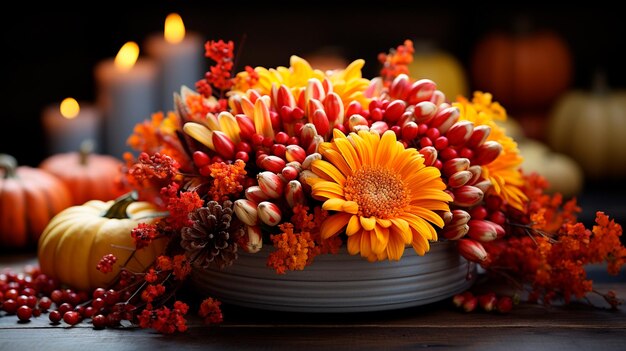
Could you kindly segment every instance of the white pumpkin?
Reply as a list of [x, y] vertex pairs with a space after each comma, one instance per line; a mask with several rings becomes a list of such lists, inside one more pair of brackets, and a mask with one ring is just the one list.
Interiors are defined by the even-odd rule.
[[566, 198], [578, 195], [583, 188], [584, 180], [584, 176], [581, 167], [571, 158], [563, 154], [554, 152], [546, 145], [538, 141], [530, 139], [524, 139], [518, 143], [519, 150], [525, 161], [521, 165], [522, 170], [526, 173], [531, 173], [535, 172], [543, 176], [549, 183], [548, 193], [560, 192]]
[[575, 159], [582, 167], [587, 176], [594, 179], [623, 178], [626, 174], [626, 91], [609, 91], [599, 82], [592, 92], [574, 91], [567, 94], [558, 102], [550, 118], [548, 133], [548, 141], [554, 150], [565, 153]]

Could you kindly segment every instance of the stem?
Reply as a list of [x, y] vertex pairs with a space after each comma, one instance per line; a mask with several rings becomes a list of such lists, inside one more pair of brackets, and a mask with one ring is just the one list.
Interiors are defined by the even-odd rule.
[[0, 170], [4, 170], [4, 174], [3, 178], [5, 179], [10, 178], [15, 178], [16, 176], [17, 163], [16, 159], [12, 156], [7, 154], [0, 154]]
[[138, 195], [136, 191], [132, 191], [128, 193], [117, 198], [114, 203], [106, 212], [102, 217], [113, 219], [125, 219], [129, 218], [127, 211], [127, 207], [132, 203], [138, 200]]
[[83, 166], [86, 166], [88, 162], [87, 163], [89, 155], [93, 152], [94, 147], [94, 143], [91, 139], [87, 139], [82, 142], [79, 149], [79, 164]]

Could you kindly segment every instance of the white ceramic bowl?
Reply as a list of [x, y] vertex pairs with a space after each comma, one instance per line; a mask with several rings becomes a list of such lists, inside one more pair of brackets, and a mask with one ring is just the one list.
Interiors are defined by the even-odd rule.
[[436, 242], [431, 244], [431, 250], [424, 256], [419, 256], [408, 247], [400, 261], [369, 262], [359, 256], [350, 256], [345, 250], [336, 255], [321, 255], [302, 271], [289, 271], [281, 276], [265, 265], [271, 248], [266, 247], [257, 254], [241, 253], [239, 259], [231, 266], [222, 271], [216, 268], [206, 269], [194, 269], [191, 282], [204, 293], [231, 304], [269, 310], [300, 312], [359, 312], [397, 309], [427, 304], [448, 298], [469, 288], [474, 282], [473, 278], [468, 280], [468, 273], [475, 277], [476, 265], [465, 260], [459, 255], [454, 242]]

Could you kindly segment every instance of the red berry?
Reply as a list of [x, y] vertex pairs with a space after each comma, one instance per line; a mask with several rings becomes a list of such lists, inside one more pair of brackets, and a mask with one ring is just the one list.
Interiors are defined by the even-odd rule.
[[420, 147], [425, 147], [434, 145], [431, 139], [427, 137], [421, 137], [419, 141]]
[[462, 148], [459, 153], [459, 156], [465, 158], [472, 159], [474, 154], [472, 150], [468, 148]]
[[19, 307], [20, 306], [25, 306], [27, 305], [28, 297], [25, 295], [19, 295], [15, 300]]
[[31, 308], [27, 306], [23, 305], [24, 306], [20, 306], [17, 310], [17, 316], [21, 322], [22, 321], [25, 322], [25, 321], [29, 321], [32, 316], [32, 308]]
[[63, 321], [67, 323], [67, 324], [74, 325], [78, 324], [80, 321], [80, 314], [77, 312], [73, 311], [69, 311], [64, 313], [63, 316]]
[[249, 161], [249, 156], [247, 152], [243, 151], [239, 151], [235, 154], [235, 158], [238, 159], [242, 160], [245, 164], [246, 163]]
[[94, 299], [91, 304], [93, 308], [97, 311], [98, 311], [104, 307], [106, 303], [105, 302], [103, 298], [99, 297], [95, 299]]
[[73, 310], [73, 306], [68, 303], [63, 303], [58, 307], [58, 311], [63, 315], [67, 312]]
[[103, 315], [102, 314], [98, 314], [92, 318], [92, 323], [95, 329], [104, 329], [108, 323], [108, 322], [107, 318]]
[[239, 142], [236, 146], [236, 151], [243, 151], [247, 153], [251, 152], [252, 150], [252, 148], [250, 144], [242, 141], [243, 142]]
[[82, 313], [85, 318], [91, 318], [94, 312], [94, 308], [91, 306], [87, 306]]
[[49, 312], [49, 318], [52, 323], [56, 324], [60, 322], [62, 318], [62, 317], [61, 313], [57, 310], [56, 310]]
[[511, 297], [507, 296], [503, 296], [498, 299], [497, 304], [497, 308], [498, 312], [503, 313], [507, 313], [511, 311], [513, 306], [513, 302]]
[[471, 297], [466, 297], [463, 303], [463, 310], [466, 312], [471, 312], [475, 310], [478, 303], [477, 298], [473, 296], [469, 296]]
[[486, 218], [488, 214], [488, 213], [485, 207], [481, 206], [476, 206], [469, 211], [469, 213], [472, 219], [482, 220]]
[[418, 135], [425, 135], [429, 128], [426, 124], [423, 123], [418, 125]]
[[465, 300], [465, 298], [464, 294], [456, 294], [455, 296], [454, 294], [452, 301], [455, 306], [461, 308]]
[[441, 150], [445, 149], [448, 145], [448, 140], [445, 136], [441, 136], [437, 138], [436, 137], [434, 144], [434, 145], [437, 150]]
[[4, 301], [2, 305], [3, 310], [8, 314], [15, 314], [19, 306], [18, 306], [17, 302], [13, 299], [8, 299]]
[[495, 211], [489, 215], [489, 220], [497, 224], [501, 225], [501, 226], [505, 224], [506, 220], [506, 215], [501, 211]]
[[495, 293], [491, 292], [483, 295], [478, 296], [478, 300], [479, 304], [483, 310], [489, 312], [495, 309], [496, 308], [497, 298]]
[[56, 289], [55, 291], [54, 289], [50, 295], [51, 300], [58, 305], [62, 303], [62, 299], [63, 293], [61, 290]]
[[498, 196], [494, 195], [490, 195], [492, 196], [488, 196], [485, 200], [485, 203], [488, 210], [492, 211], [496, 211], [499, 210], [502, 204], [502, 199]]
[[442, 159], [445, 161], [455, 158], [459, 155], [458, 154], [456, 150], [450, 147], [449, 147], [440, 151], [439, 155], [441, 159]]
[[[370, 111], [370, 117], [372, 121], [381, 121], [383, 117], [383, 114], [380, 108], [375, 108], [371, 110]], [[373, 101], [375, 101], [374, 99]]]
[[32, 313], [33, 317], [38, 317], [40, 316], [42, 312], [41, 310], [42, 309], [36, 308], [32, 310]]
[[35, 296], [37, 294], [35, 290], [33, 288], [27, 287], [23, 289], [22, 289], [21, 293], [22, 295], [31, 296]]
[[426, 136], [432, 140], [436, 140], [440, 135], [440, 133], [439, 129], [435, 128], [429, 128], [426, 132]]
[[288, 145], [299, 145], [299, 141], [298, 137], [293, 136], [291, 137], [290, 137], [288, 141]]
[[106, 291], [104, 288], [98, 288], [94, 290], [92, 294], [92, 298], [95, 299], [103, 297]]
[[10, 299], [15, 300], [17, 299], [19, 295], [18, 290], [13, 288], [14, 289], [9, 289], [5, 291], [4, 296], [5, 299], [8, 300]]
[[274, 138], [276, 142], [276, 143], [286, 145], [289, 140], [290, 136], [286, 133], [281, 131], [281, 132], [276, 133], [275, 137]]
[[36, 296], [28, 295], [26, 301], [26, 305], [31, 308], [35, 308], [37, 304], [37, 298]]
[[201, 167], [206, 165], [210, 163], [210, 157], [205, 153], [201, 151], [195, 151], [193, 154], [193, 158], [194, 162], [197, 167]]

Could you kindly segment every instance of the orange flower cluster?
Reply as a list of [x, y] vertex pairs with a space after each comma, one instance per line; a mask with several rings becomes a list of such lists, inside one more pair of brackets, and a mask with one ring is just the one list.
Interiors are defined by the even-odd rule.
[[386, 86], [390, 85], [395, 78], [401, 74], [409, 74], [408, 66], [413, 60], [414, 49], [412, 40], [405, 40], [404, 45], [400, 45], [394, 50], [392, 50], [388, 53], [380, 53], [378, 56], [378, 60], [382, 65], [381, 71], [380, 75], [385, 85]]
[[[511, 222], [515, 234], [485, 245], [490, 258], [484, 265], [490, 272], [503, 274], [514, 280], [521, 289], [527, 284], [530, 288], [529, 301], [541, 301], [545, 304], [550, 304], [555, 298], [561, 298], [568, 304], [573, 297], [582, 299], [588, 292], [594, 292], [592, 281], [587, 278], [586, 265], [607, 262], [609, 274], [618, 274], [626, 259], [626, 249], [621, 243], [622, 228], [602, 212], [596, 213], [596, 225], [590, 230], [576, 220], [576, 214], [581, 212], [574, 199], [563, 204], [561, 194], [550, 196], [541, 191], [548, 185], [544, 179], [536, 175], [526, 177], [526, 194], [529, 198], [528, 208], [529, 224], [519, 224]], [[620, 302], [611, 294], [600, 293], [612, 307], [616, 307]]]
[[210, 176], [214, 179], [208, 192], [211, 199], [215, 201], [222, 201], [227, 199], [231, 196], [240, 194], [243, 190], [242, 182], [245, 180], [245, 176], [247, 173], [245, 169], [246, 164], [241, 160], [236, 160], [233, 164], [219, 163], [213, 163], [209, 166], [210, 170]]
[[[279, 274], [285, 274], [287, 270], [302, 270], [307, 266], [313, 263], [314, 259], [317, 255], [331, 253], [337, 253], [342, 243], [341, 239], [335, 236], [326, 240], [322, 239], [319, 233], [320, 225], [327, 216], [327, 212], [317, 208], [313, 214], [308, 213], [308, 207], [300, 205], [296, 205], [293, 210], [294, 214], [292, 217], [291, 222], [287, 222], [279, 226], [282, 233], [271, 237], [273, 243], [276, 250], [269, 254], [267, 265], [272, 268]], [[294, 229], [300, 231], [294, 233]]]

